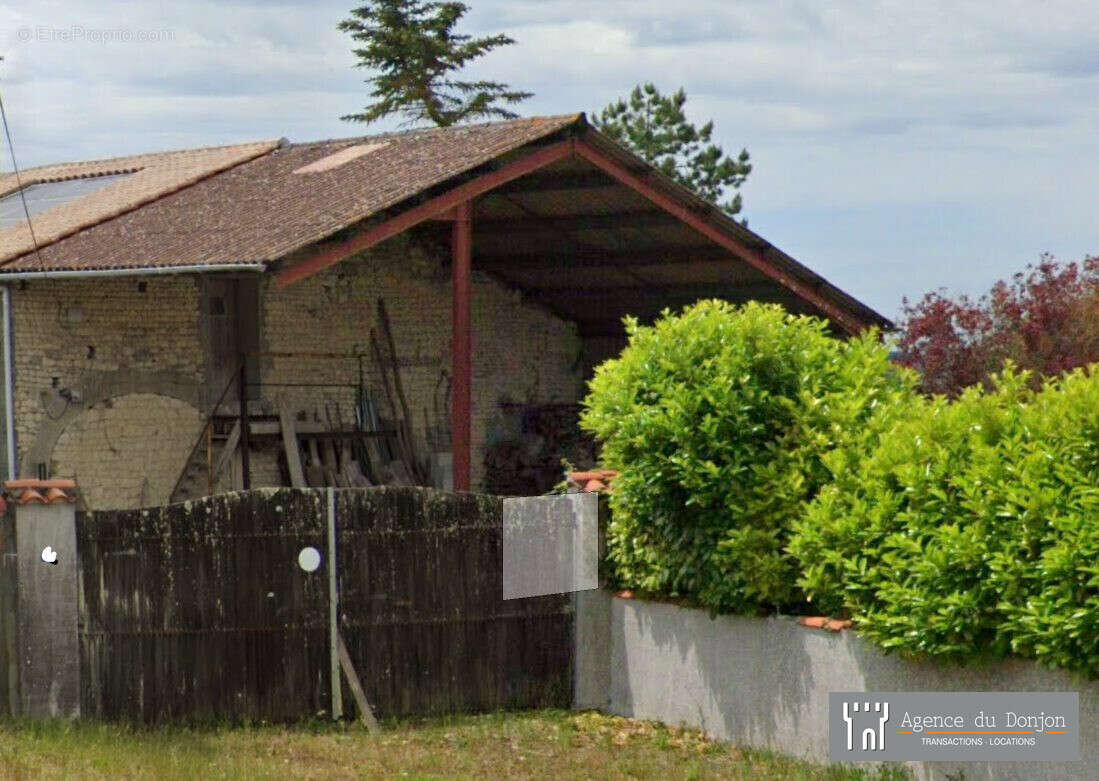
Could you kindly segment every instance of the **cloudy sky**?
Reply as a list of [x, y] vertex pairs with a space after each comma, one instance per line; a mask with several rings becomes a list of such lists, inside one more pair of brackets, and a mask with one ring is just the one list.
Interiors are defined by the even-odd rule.
[[[509, 32], [518, 44], [481, 60], [475, 72], [537, 93], [522, 109], [525, 114], [593, 111], [646, 79], [668, 90], [685, 86], [693, 119], [714, 118], [719, 139], [731, 152], [748, 147], [755, 169], [743, 191], [750, 227], [884, 314], [896, 316], [903, 296], [916, 297], [936, 287], [977, 294], [1047, 251], [1067, 260], [1099, 252], [1099, 4], [1089, 2], [798, 0], [469, 0], [468, 33]], [[274, 0], [98, 2], [71, 0], [18, 2], [0, 2], [0, 82], [20, 165], [282, 136], [301, 141], [370, 132], [337, 118], [362, 107], [367, 93], [345, 36], [334, 29], [353, 2]], [[0, 170], [11, 170], [6, 148]]]

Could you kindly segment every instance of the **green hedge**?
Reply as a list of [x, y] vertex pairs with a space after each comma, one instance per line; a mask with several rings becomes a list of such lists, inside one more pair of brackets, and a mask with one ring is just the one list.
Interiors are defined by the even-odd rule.
[[1099, 676], [1099, 371], [1080, 369], [1035, 388], [1030, 376], [1008, 367], [991, 389], [971, 388], [955, 401], [916, 395], [913, 375], [892, 365], [874, 334], [842, 342], [820, 320], [789, 315], [776, 306], [706, 301], [648, 327], [628, 322], [629, 344], [620, 356], [596, 370], [581, 423], [602, 442], [605, 465], [620, 470], [610, 501], [608, 553], [618, 585], [683, 598], [716, 612], [756, 613], [774, 609], [852, 616], [861, 634], [889, 651], [956, 660], [1019, 654], [1052, 666]]
[[862, 634], [889, 650], [959, 659], [1016, 652], [1047, 664], [1093, 674], [1099, 671], [1099, 378], [1083, 370], [1049, 382], [1038, 393], [1028, 389], [1028, 377], [1008, 369], [992, 391], [970, 390], [954, 403], [938, 398], [921, 402], [856, 465], [826, 458], [834, 476], [796, 524], [790, 550], [800, 561], [800, 584], [825, 612], [851, 612]]
[[776, 305], [749, 304], [739, 308], [721, 301], [704, 301], [675, 316], [667, 314], [651, 327], [628, 321], [629, 344], [621, 355], [596, 370], [581, 423], [601, 441], [605, 466], [621, 470], [611, 498], [612, 520], [608, 530], [608, 551], [620, 583], [641, 590], [683, 597], [716, 612], [750, 612], [794, 608], [803, 603], [796, 560], [786, 551], [792, 523], [831, 475], [823, 459], [856, 460], [893, 414], [914, 398], [914, 376], [890, 364], [887, 351], [873, 334], [847, 341], [833, 338], [822, 320], [788, 314]]

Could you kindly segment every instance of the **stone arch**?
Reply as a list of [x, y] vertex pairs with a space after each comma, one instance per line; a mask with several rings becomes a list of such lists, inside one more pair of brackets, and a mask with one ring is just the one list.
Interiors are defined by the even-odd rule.
[[[81, 488], [89, 507], [118, 507], [120, 502], [137, 507], [139, 497], [157, 503], [167, 500], [163, 484], [170, 480], [173, 485], [203, 420], [199, 399], [202, 385], [192, 377], [180, 374], [123, 371], [88, 377], [75, 389], [80, 395], [81, 403], [71, 405], [55, 419], [45, 420], [21, 460], [21, 475], [32, 476], [37, 463], [56, 463], [58, 476], [73, 476], [82, 481]], [[101, 484], [107, 479], [115, 485], [109, 502]], [[89, 431], [99, 429], [99, 438], [95, 443], [88, 440]], [[143, 483], [149, 483], [149, 490], [138, 489]], [[86, 473], [61, 475], [61, 471]]]

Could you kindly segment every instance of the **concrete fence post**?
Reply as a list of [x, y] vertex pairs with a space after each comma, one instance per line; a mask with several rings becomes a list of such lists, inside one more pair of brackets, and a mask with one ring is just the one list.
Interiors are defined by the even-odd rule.
[[605, 710], [609, 707], [611, 700], [613, 641], [611, 630], [612, 626], [612, 594], [601, 588], [594, 590], [573, 592], [574, 629], [573, 670], [573, 708], [580, 710]]
[[16, 571], [16, 618], [19, 715], [25, 718], [77, 718], [80, 714], [80, 675], [78, 567], [75, 521], [75, 482], [71, 480], [25, 480], [8, 481], [4, 485], [14, 502]]

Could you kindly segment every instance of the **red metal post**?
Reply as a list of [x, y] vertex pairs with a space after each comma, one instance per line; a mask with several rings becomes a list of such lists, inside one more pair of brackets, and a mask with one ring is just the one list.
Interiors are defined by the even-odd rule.
[[465, 201], [456, 207], [452, 238], [452, 414], [452, 450], [454, 491], [470, 491], [471, 433], [472, 338], [471, 317], [472, 213], [472, 201]]

